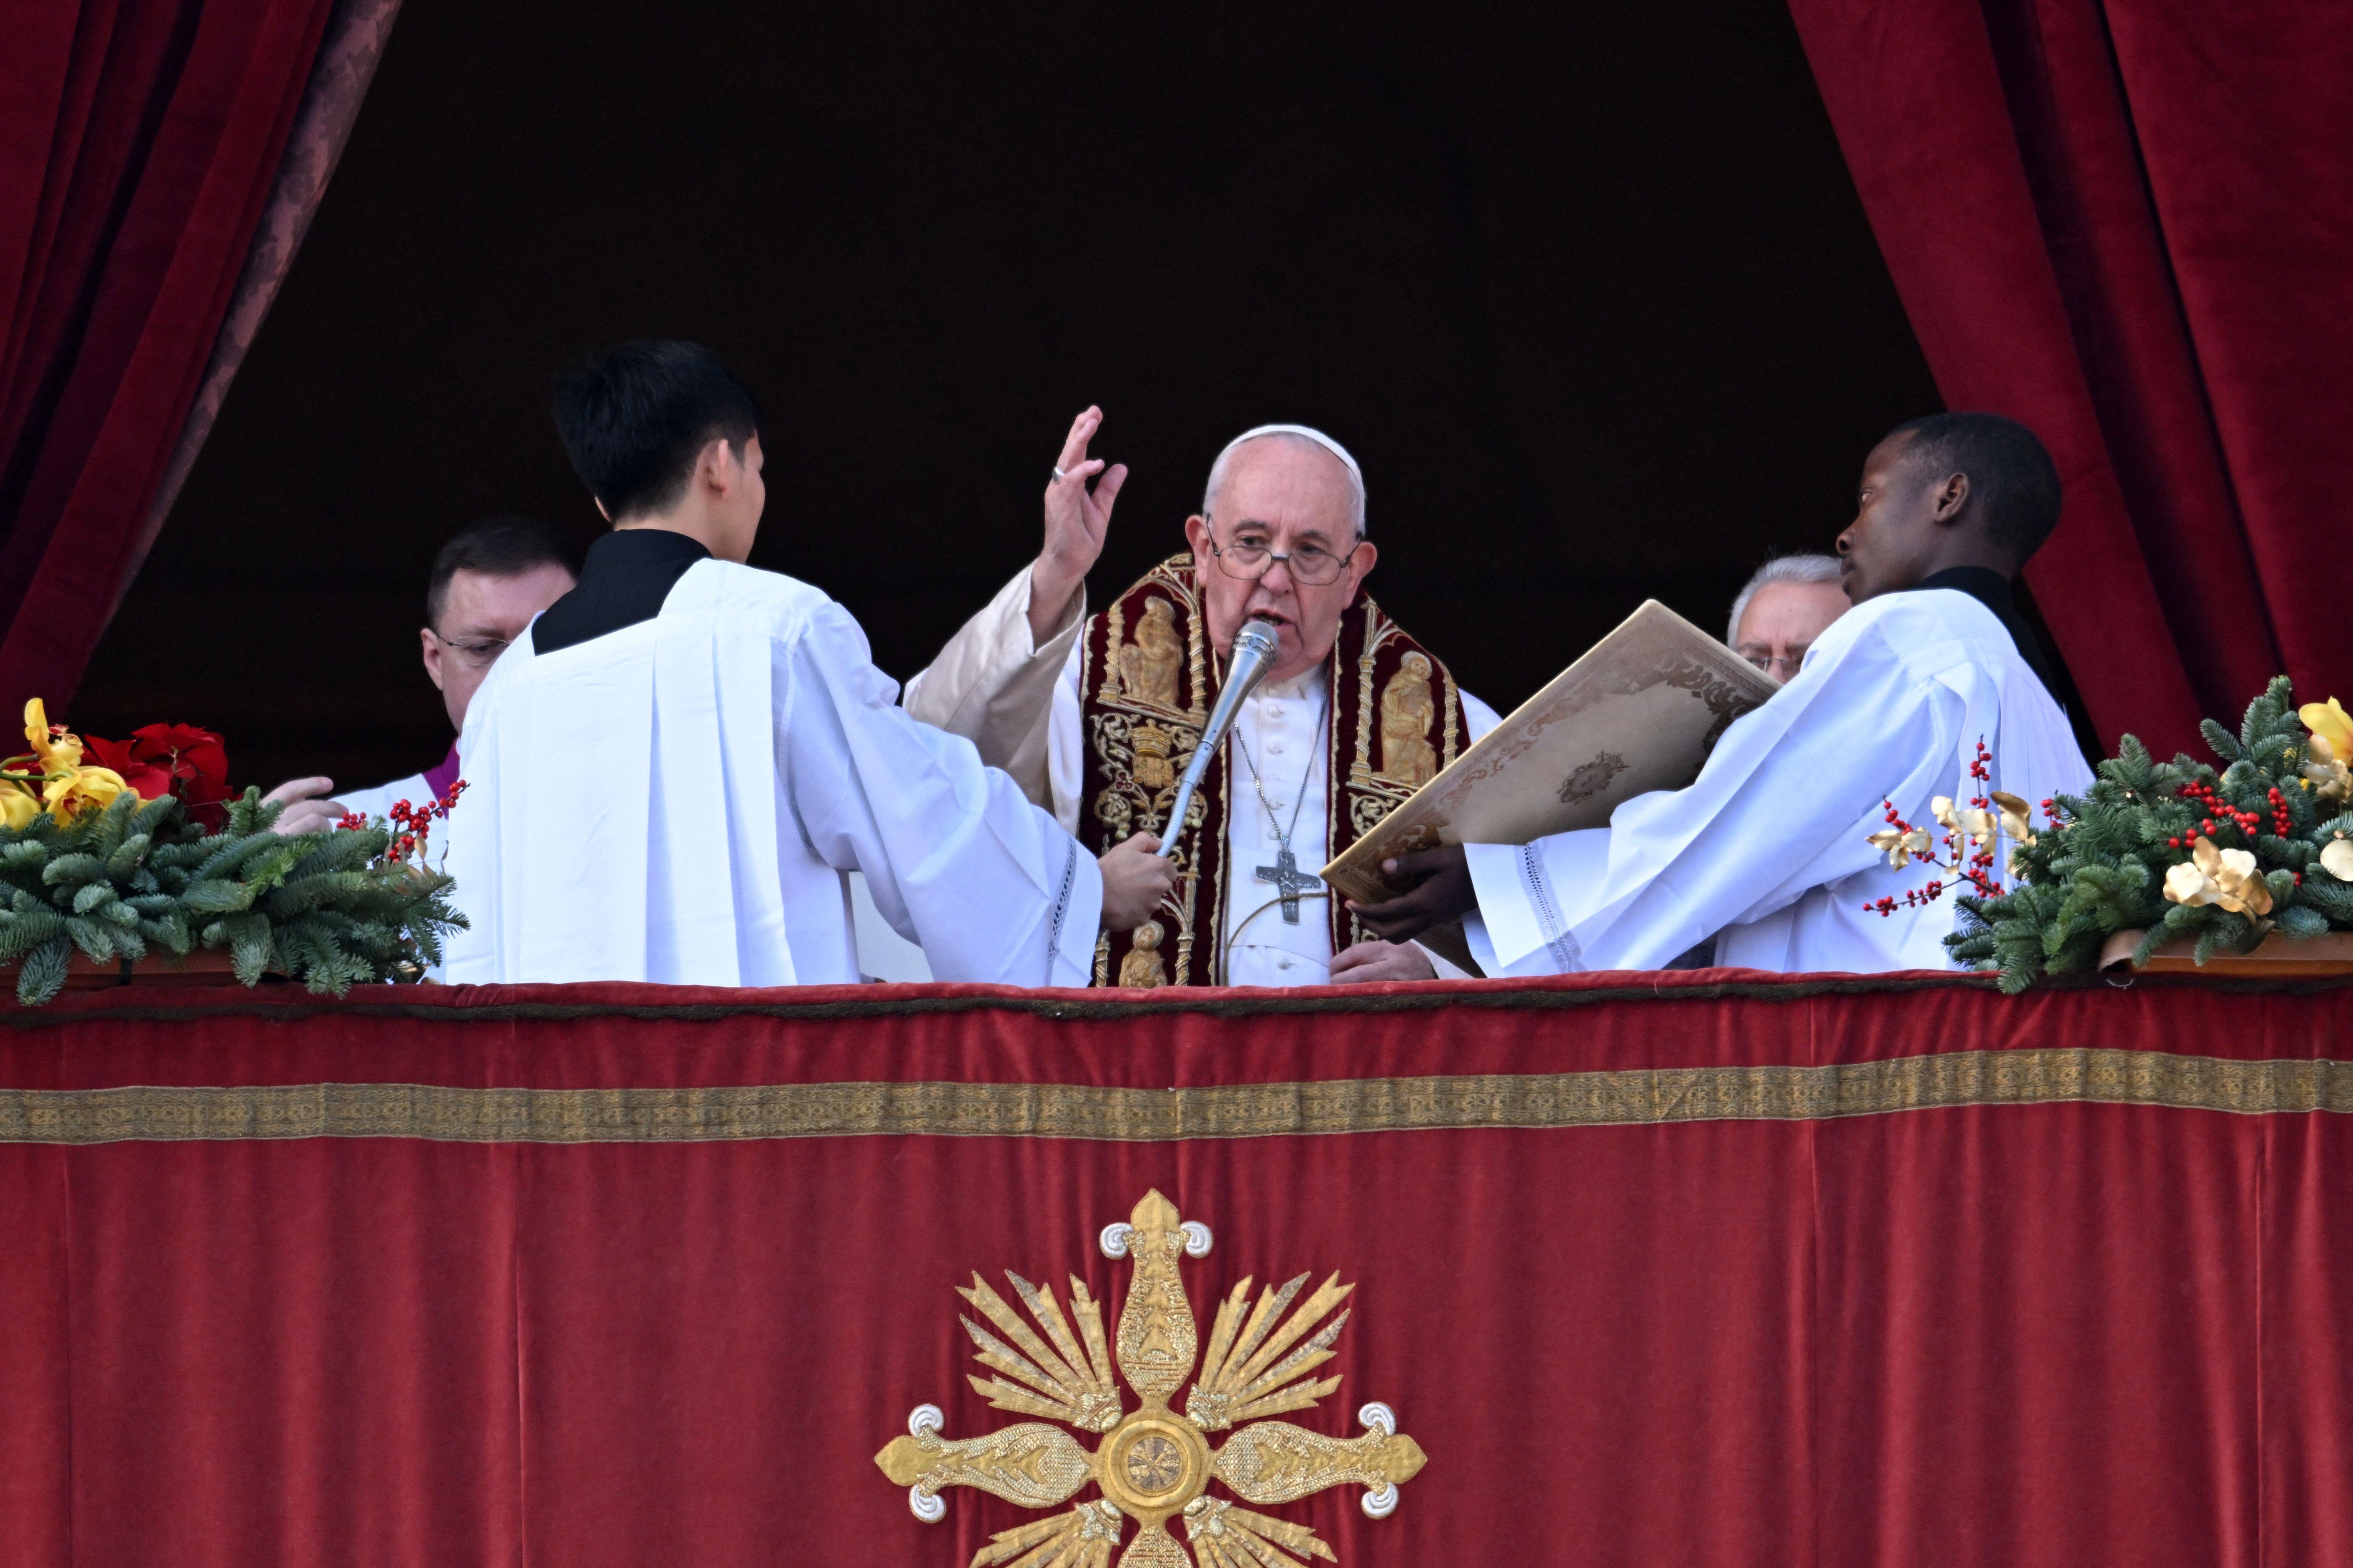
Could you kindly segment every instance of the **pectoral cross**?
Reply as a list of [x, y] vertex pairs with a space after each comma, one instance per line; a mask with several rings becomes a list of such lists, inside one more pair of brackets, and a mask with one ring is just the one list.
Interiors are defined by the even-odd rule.
[[1301, 871], [1293, 850], [1286, 845], [1280, 848], [1273, 866], [1256, 868], [1256, 880], [1272, 884], [1279, 889], [1283, 921], [1294, 925], [1300, 923], [1300, 895], [1322, 886], [1320, 878]]

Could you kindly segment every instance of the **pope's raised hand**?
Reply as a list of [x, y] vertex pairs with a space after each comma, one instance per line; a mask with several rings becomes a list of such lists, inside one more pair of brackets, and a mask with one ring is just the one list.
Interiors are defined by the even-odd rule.
[[1174, 888], [1176, 870], [1171, 860], [1158, 857], [1159, 839], [1148, 834], [1136, 834], [1099, 857], [1103, 890], [1101, 927], [1105, 931], [1128, 930], [1142, 924]]
[[1126, 466], [1090, 458], [1087, 450], [1103, 418], [1099, 407], [1091, 406], [1075, 419], [1055, 466], [1060, 475], [1050, 479], [1044, 497], [1044, 541], [1041, 553], [1032, 567], [1029, 619], [1035, 643], [1042, 645], [1064, 627], [1071, 604], [1101, 552], [1115, 500], [1128, 472]]

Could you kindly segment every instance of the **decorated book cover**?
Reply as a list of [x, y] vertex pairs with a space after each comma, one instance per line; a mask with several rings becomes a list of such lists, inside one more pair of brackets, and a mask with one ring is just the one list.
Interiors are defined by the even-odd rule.
[[[1323, 879], [1346, 897], [1370, 902], [1395, 895], [1378, 868], [1390, 856], [1452, 843], [1520, 844], [1573, 829], [1605, 825], [1619, 804], [1638, 794], [1688, 785], [1726, 727], [1773, 694], [1777, 682], [1656, 600], [1644, 602], [1628, 618], [1322, 870]], [[1459, 927], [1432, 934], [1451, 959], [1460, 943]]]

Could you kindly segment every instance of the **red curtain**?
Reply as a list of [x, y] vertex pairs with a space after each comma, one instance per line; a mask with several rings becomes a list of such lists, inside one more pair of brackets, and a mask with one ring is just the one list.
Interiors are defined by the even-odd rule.
[[284, 262], [248, 275], [256, 234], [280, 185], [281, 158], [313, 74], [333, 0], [0, 0], [0, 306], [8, 311], [0, 360], [0, 689], [7, 711], [37, 693], [57, 709], [71, 694], [106, 623], [150, 544], [192, 410], [206, 381], [242, 279], [273, 291]]
[[1791, 0], [1791, 9], [1870, 219], [1947, 405], [2004, 412], [2032, 426], [2054, 449], [2068, 491], [2063, 528], [2029, 569], [2029, 582], [2105, 739], [2130, 730], [2165, 750], [2189, 743], [2201, 713], [2231, 721], [2272, 674], [2291, 673], [2305, 699], [2353, 695], [2353, 639], [2345, 635], [2332, 562], [2350, 520], [2339, 472], [2353, 420], [2353, 30], [2340, 7], [2295, 0]]
[[1344, 1437], [1366, 1400], [1386, 1401], [1429, 1457], [1391, 1519], [1368, 1521], [1351, 1486], [1265, 1510], [1314, 1528], [1352, 1568], [1468, 1563], [1818, 1568], [2293, 1568], [2353, 1560], [2353, 1206], [2341, 1202], [2353, 1124], [2336, 1021], [2346, 994], [2153, 980], [2001, 997], [1981, 983], [1935, 977], [1788, 980], [1702, 973], [1139, 1000], [944, 987], [759, 993], [584, 986], [381, 993], [338, 1005], [283, 994], [80, 995], [0, 1025], [0, 1564], [668, 1564], [888, 1563], [962, 1568], [992, 1533], [1042, 1516], [961, 1488], [927, 1526], [871, 1460], [924, 1401], [963, 1438], [1028, 1419], [983, 1403], [955, 1288], [1014, 1270], [1068, 1299], [1072, 1273], [1117, 1317], [1130, 1275], [1095, 1239], [1155, 1187], [1215, 1237], [1183, 1278], [1205, 1343], [1214, 1303], [1243, 1278], [1354, 1281], [1329, 1399], [1286, 1420]]

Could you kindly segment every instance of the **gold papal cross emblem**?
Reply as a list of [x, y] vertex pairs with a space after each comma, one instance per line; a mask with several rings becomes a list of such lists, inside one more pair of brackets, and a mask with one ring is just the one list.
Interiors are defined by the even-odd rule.
[[[1166, 1527], [1181, 1517], [1193, 1552], [1208, 1568], [1279, 1568], [1335, 1554], [1310, 1528], [1237, 1506], [1208, 1490], [1213, 1479], [1249, 1503], [1281, 1506], [1333, 1486], [1363, 1485], [1365, 1513], [1384, 1519], [1426, 1458], [1387, 1405], [1367, 1403], [1357, 1415], [1367, 1435], [1345, 1440], [1267, 1417], [1313, 1407], [1342, 1381], [1308, 1375], [1329, 1359], [1348, 1313], [1333, 1311], [1354, 1288], [1331, 1277], [1294, 1308], [1305, 1273], [1249, 1302], [1252, 1279], [1243, 1279], [1222, 1304], [1181, 1414], [1167, 1403], [1196, 1365], [1198, 1333], [1180, 1273], [1180, 1258], [1208, 1254], [1212, 1236], [1154, 1190], [1100, 1237], [1105, 1256], [1133, 1259], [1133, 1274], [1113, 1347], [1106, 1349], [1100, 1307], [1074, 1275], [1068, 1318], [1050, 1289], [1006, 1274], [1036, 1328], [979, 1277], [960, 1293], [991, 1326], [962, 1320], [981, 1363], [999, 1375], [968, 1379], [991, 1405], [1104, 1435], [1092, 1452], [1060, 1426], [1034, 1420], [961, 1441], [941, 1437], [942, 1412], [924, 1404], [876, 1459], [893, 1484], [908, 1487], [911, 1510], [928, 1523], [945, 1517], [944, 1488], [970, 1485], [1026, 1508], [1058, 1508], [1092, 1483], [1102, 1493], [1060, 1514], [995, 1535], [972, 1567], [1104, 1568], [1117, 1550], [1123, 1568], [1187, 1568], [1193, 1560]], [[1119, 1373], [1142, 1403], [1127, 1411], [1111, 1370], [1114, 1353]], [[1120, 1538], [1130, 1518], [1140, 1527], [1123, 1550]], [[1239, 1427], [1215, 1450], [1208, 1435]]]

